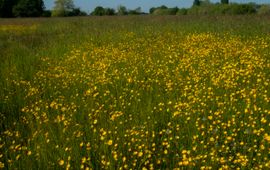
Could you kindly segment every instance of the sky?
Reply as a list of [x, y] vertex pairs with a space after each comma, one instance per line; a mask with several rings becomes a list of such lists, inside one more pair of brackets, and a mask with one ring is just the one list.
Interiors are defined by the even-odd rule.
[[[111, 8], [118, 9], [116, 8], [120, 5], [124, 5], [129, 9], [134, 9], [138, 7], [141, 7], [142, 11], [147, 12], [148, 12], [151, 7], [155, 7], [163, 5], [165, 5], [169, 7], [174, 7], [176, 6], [180, 8], [186, 8], [191, 6], [193, 2], [193, 0], [73, 0], [74, 3], [76, 7], [78, 7], [82, 10], [87, 12], [88, 13], [92, 11], [97, 6], [109, 7]], [[254, 2], [259, 4], [266, 3], [270, 3], [270, 0], [231, 0], [230, 2], [246, 3], [250, 2]], [[44, 0], [45, 5], [46, 9], [52, 9], [54, 5], [54, 0]], [[219, 2], [221, 0], [210, 0], [211, 2], [216, 3], [214, 2]]]

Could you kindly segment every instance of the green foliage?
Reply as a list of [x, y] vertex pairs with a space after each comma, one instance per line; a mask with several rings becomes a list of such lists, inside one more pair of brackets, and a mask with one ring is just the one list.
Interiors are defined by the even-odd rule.
[[49, 10], [44, 10], [42, 16], [43, 17], [51, 17], [52, 12]]
[[168, 6], [163, 5], [162, 6], [154, 8], [152, 8], [150, 9], [150, 13], [156, 15], [176, 15], [176, 14], [178, 11], [178, 7], [170, 8], [166, 7]]
[[179, 8], [176, 14], [177, 15], [187, 15], [188, 11], [189, 10], [185, 8], [181, 8], [180, 10]]
[[211, 1], [209, 0], [204, 0], [200, 2], [200, 6], [207, 6], [212, 5]]
[[258, 13], [260, 15], [270, 15], [270, 5], [263, 5], [259, 8]]
[[99, 6], [97, 6], [91, 14], [92, 15], [98, 16], [102, 16], [105, 15], [105, 9], [103, 7]]
[[250, 3], [248, 4], [239, 4], [235, 3], [231, 4], [208, 4], [204, 3], [206, 4], [201, 4], [201, 6], [194, 6], [188, 10], [187, 14], [196, 15], [236, 15], [254, 14], [258, 11], [256, 11], [257, 5], [255, 4]]
[[115, 10], [112, 8], [104, 8], [101, 6], [97, 6], [91, 14], [91, 15], [98, 16], [111, 15], [115, 15]]
[[254, 3], [242, 4], [235, 3], [227, 4], [228, 1], [224, 1], [221, 3], [212, 4], [210, 0], [199, 0], [197, 1], [195, 0], [192, 7], [187, 9], [181, 8], [183, 9], [178, 9], [177, 7], [173, 8], [169, 8], [165, 6], [158, 7], [154, 7], [150, 8], [149, 12], [150, 14], [159, 15], [184, 15], [188, 14], [193, 15], [239, 15], [252, 14], [259, 13], [262, 15], [267, 15], [269, 10], [267, 5], [264, 5], [260, 6]]
[[163, 5], [157, 8], [161, 9], [168, 9], [168, 7], [164, 5]]
[[142, 7], [137, 7], [136, 9], [130, 10], [128, 12], [129, 15], [138, 15], [142, 13], [141, 8]]
[[194, 6], [200, 6], [201, 2], [200, 0], [194, 0], [193, 5]]
[[105, 15], [115, 15], [115, 10], [112, 8], [105, 8]]
[[19, 0], [19, 1], [13, 8], [13, 12], [14, 16], [19, 17], [37, 17], [41, 16], [45, 7], [44, 6], [43, 0]]
[[228, 9], [228, 14], [237, 15], [252, 14], [256, 13], [256, 5], [251, 3], [247, 4], [231, 4], [229, 10]]
[[149, 13], [152, 14], [153, 14], [156, 9], [157, 8], [153, 7], [149, 9]]
[[156, 9], [153, 13], [155, 15], [166, 15], [167, 13], [166, 9], [158, 9], [160, 8]]
[[0, 0], [0, 17], [36, 17], [43, 16], [44, 8], [45, 8], [44, 5], [43, 0]]
[[0, 17], [14, 17], [12, 10], [14, 6], [19, 1], [17, 0], [0, 0]]
[[177, 7], [173, 7], [175, 8], [168, 8], [167, 10], [169, 15], [176, 15], [177, 11], [178, 13], [179, 8]]
[[52, 16], [56, 17], [60, 17], [67, 16], [69, 15], [69, 11], [70, 12], [75, 8], [74, 5], [73, 0], [55, 0], [55, 5], [52, 12]]
[[229, 4], [229, 0], [221, 0], [221, 3], [224, 4]]
[[192, 15], [197, 15], [202, 14], [202, 12], [205, 8], [200, 7], [196, 5], [192, 6], [189, 10], [188, 8], [187, 14]]
[[117, 11], [118, 15], [127, 15], [128, 13], [128, 11], [126, 7], [121, 5], [119, 6], [118, 7], [118, 13]]
[[73, 8], [75, 9], [71, 9], [73, 10], [67, 13], [69, 14], [66, 15], [71, 16], [85, 16], [88, 14], [85, 12], [80, 10], [80, 8]]

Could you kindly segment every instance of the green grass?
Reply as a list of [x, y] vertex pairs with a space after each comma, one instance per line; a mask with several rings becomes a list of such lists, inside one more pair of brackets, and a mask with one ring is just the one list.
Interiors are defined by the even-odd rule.
[[130, 168], [137, 169], [204, 169], [227, 169], [266, 169], [269, 165], [270, 127], [270, 94], [269, 89], [270, 61], [269, 57], [270, 51], [270, 21], [267, 17], [249, 16], [133, 16], [115, 17], [96, 17], [33, 19], [0, 19], [0, 55], [1, 59], [0, 106], [1, 137], [0, 142], [0, 168], [9, 169], [80, 169], [126, 169]]

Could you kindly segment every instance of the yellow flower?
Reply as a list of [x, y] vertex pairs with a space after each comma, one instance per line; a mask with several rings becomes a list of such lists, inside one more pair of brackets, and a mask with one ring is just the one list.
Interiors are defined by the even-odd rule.
[[270, 142], [270, 135], [268, 135], [267, 133], [264, 135], [264, 139], [268, 142]]
[[268, 122], [267, 121], [264, 117], [262, 119], [261, 117], [261, 122], [264, 123]]
[[28, 151], [27, 154], [29, 156], [33, 153], [30, 151]]
[[21, 156], [19, 153], [16, 157], [16, 161], [17, 159], [18, 161]]
[[68, 163], [66, 167], [66, 170], [70, 169], [71, 165]]
[[90, 95], [91, 94], [91, 90], [89, 88], [85, 93], [85, 95]]
[[108, 140], [107, 143], [107, 145], [112, 145], [113, 143], [113, 141], [112, 140]]
[[5, 167], [4, 163], [0, 162], [0, 168], [4, 168]]
[[65, 165], [64, 164], [64, 160], [60, 159], [62, 160], [59, 160], [58, 164], [61, 166]]
[[173, 113], [173, 117], [177, 116], [181, 113], [177, 111]]
[[164, 150], [164, 154], [168, 154], [168, 150]]
[[83, 157], [81, 161], [81, 162], [83, 165], [86, 161], [87, 160], [86, 157]]
[[186, 166], [190, 163], [188, 162], [190, 161], [186, 160], [181, 163], [185, 166]]
[[229, 135], [226, 139], [229, 141], [233, 140], [232, 139], [231, 135], [230, 137]]

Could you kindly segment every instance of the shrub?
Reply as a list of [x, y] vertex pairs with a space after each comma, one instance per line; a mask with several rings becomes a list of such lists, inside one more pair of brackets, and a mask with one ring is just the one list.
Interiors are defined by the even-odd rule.
[[180, 10], [179, 8], [176, 14], [177, 15], [187, 15], [188, 11], [189, 10], [185, 8], [181, 8]]
[[256, 13], [256, 6], [257, 5], [253, 4], [249, 3], [251, 4], [231, 4], [229, 10], [228, 8], [228, 13], [233, 15], [237, 15], [250, 14]]
[[128, 13], [127, 8], [124, 6], [120, 5], [119, 7], [118, 5], [118, 15], [127, 15]]
[[139, 15], [143, 12], [141, 12], [141, 7], [138, 7], [138, 8], [131, 10], [128, 11], [128, 14], [131, 15]]
[[105, 15], [105, 9], [103, 7], [99, 6], [97, 6], [91, 14], [92, 15], [98, 16], [102, 16]]
[[168, 14], [171, 15], [176, 15], [177, 11], [178, 13], [179, 8], [177, 7], [173, 7], [175, 8], [168, 8], [167, 11], [168, 9]]
[[13, 8], [13, 12], [14, 16], [21, 17], [38, 17], [42, 15], [44, 8], [44, 4], [42, 0], [20, 0]]
[[261, 15], [270, 15], [270, 5], [264, 5], [260, 6], [260, 8], [258, 10], [258, 14]]
[[174, 8], [165, 8], [167, 9], [163, 8], [158, 8], [152, 13], [155, 15], [176, 15], [177, 11], [178, 13], [178, 8], [176, 7]]
[[252, 3], [246, 4], [239, 4], [233, 3], [235, 4], [209, 4], [198, 6], [194, 6], [190, 8], [187, 12], [188, 14], [195, 15], [205, 15], [203, 14], [212, 15], [224, 15], [222, 14], [236, 15], [253, 14], [257, 12], [257, 5]]
[[51, 17], [52, 13], [50, 10], [45, 10], [42, 15], [42, 17]]
[[80, 8], [75, 8], [71, 11], [67, 13], [69, 14], [66, 15], [71, 16], [85, 16], [88, 14], [85, 12], [80, 10]]
[[208, 11], [204, 8], [206, 7], [198, 6], [192, 6], [188, 11], [187, 13], [191, 15], [196, 15], [205, 14], [207, 13], [204, 13]]
[[151, 14], [155, 13], [153, 12], [158, 8], [153, 7], [149, 9], [149, 13]]
[[105, 8], [105, 15], [115, 15], [115, 10], [112, 8]]

